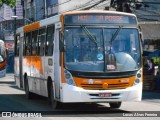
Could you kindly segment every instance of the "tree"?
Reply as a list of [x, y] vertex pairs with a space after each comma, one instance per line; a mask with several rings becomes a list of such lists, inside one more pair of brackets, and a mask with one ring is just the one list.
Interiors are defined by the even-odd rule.
[[130, 0], [111, 0], [111, 5], [109, 5], [115, 7], [116, 5], [116, 11], [125, 12], [131, 13], [132, 12], [130, 8], [130, 3], [131, 5], [130, 1], [131, 2]]
[[10, 6], [13, 7], [16, 5], [16, 0], [0, 0], [0, 5], [5, 4]]

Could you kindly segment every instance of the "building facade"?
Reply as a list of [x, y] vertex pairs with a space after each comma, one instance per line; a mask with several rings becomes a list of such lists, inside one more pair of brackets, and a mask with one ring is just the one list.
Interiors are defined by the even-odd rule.
[[[63, 0], [17, 0], [16, 7], [16, 16], [19, 16], [16, 20], [16, 26], [17, 28], [21, 26], [23, 26], [32, 22], [38, 21], [51, 16], [65, 12], [75, 10], [97, 9], [104, 10], [110, 5], [111, 0]], [[3, 5], [0, 9], [0, 38], [5, 40], [5, 41], [9, 43], [15, 40], [14, 39], [15, 24], [14, 20], [11, 16], [15, 15], [15, 10], [6, 5]], [[150, 21], [160, 21], [160, 8], [159, 10], [160, 4], [155, 0], [140, 0], [141, 2], [145, 2], [139, 10], [133, 10], [133, 13], [137, 15], [138, 19], [139, 22]], [[157, 2], [157, 4], [153, 4], [152, 2]]]
[[[24, 17], [32, 21], [37, 21], [54, 15], [63, 13], [64, 12], [75, 10], [95, 9], [105, 9], [106, 6], [109, 6], [110, 2], [110, 0], [105, 0], [107, 1], [101, 0], [23, 0], [24, 12]], [[25, 24], [27, 24], [27, 21], [25, 21]]]
[[[21, 26], [23, 26], [23, 8], [21, 4], [21, 0], [17, 0], [16, 2], [16, 6], [15, 8], [11, 8], [10, 6], [5, 5], [5, 4], [0, 7], [0, 39], [4, 40], [5, 42], [6, 48], [7, 48], [9, 52], [13, 52], [14, 50], [14, 37], [15, 29]], [[14, 15], [19, 16], [16, 19], [16, 20], [13, 18], [11, 17]]]

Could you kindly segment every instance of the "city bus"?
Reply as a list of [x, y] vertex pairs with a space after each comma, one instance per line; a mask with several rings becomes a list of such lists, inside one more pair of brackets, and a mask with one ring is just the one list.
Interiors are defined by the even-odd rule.
[[7, 57], [6, 59], [6, 50], [5, 45], [3, 40], [0, 40], [0, 78], [3, 77], [5, 77], [6, 73]]
[[62, 107], [63, 104], [68, 103], [109, 103], [111, 108], [120, 108], [122, 101], [141, 101], [142, 95], [142, 55], [141, 57], [142, 49], [142, 43], [140, 31], [137, 23], [137, 19], [135, 15], [121, 12], [109, 11], [90, 10], [88, 11], [75, 11], [67, 12], [44, 19], [30, 24], [17, 29], [16, 33], [15, 48], [15, 65], [14, 69], [15, 73], [15, 80], [17, 85], [25, 90], [26, 96], [28, 98], [32, 98], [36, 94], [48, 97], [50, 103], [53, 108], [57, 108]]

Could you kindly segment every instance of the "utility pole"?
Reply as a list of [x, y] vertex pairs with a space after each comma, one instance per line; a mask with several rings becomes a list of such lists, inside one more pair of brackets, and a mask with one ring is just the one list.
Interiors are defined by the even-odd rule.
[[44, 0], [44, 18], [47, 18], [47, 14], [46, 5], [46, 0]]
[[[16, 29], [16, 17], [14, 17], [14, 39], [15, 41]], [[15, 5], [14, 12], [14, 16], [16, 16], [16, 7]]]

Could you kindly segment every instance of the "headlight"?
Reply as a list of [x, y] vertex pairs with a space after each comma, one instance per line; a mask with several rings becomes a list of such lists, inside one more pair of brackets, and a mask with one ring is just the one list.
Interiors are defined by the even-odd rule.
[[71, 75], [67, 73], [66, 75], [65, 73], [65, 78], [67, 79], [71, 78]]
[[64, 71], [66, 82], [67, 84], [75, 86], [75, 83], [71, 74], [68, 70], [65, 69]]
[[137, 76], [137, 78], [141, 78], [141, 73], [138, 73]]
[[140, 83], [140, 79], [136, 78], [138, 79], [135, 79], [134, 83], [136, 84]]
[[136, 77], [136, 78], [134, 82], [134, 85], [139, 84], [142, 80], [142, 70], [141, 69], [137, 72]]
[[1, 55], [0, 57], [0, 62], [3, 62], [4, 60]]

